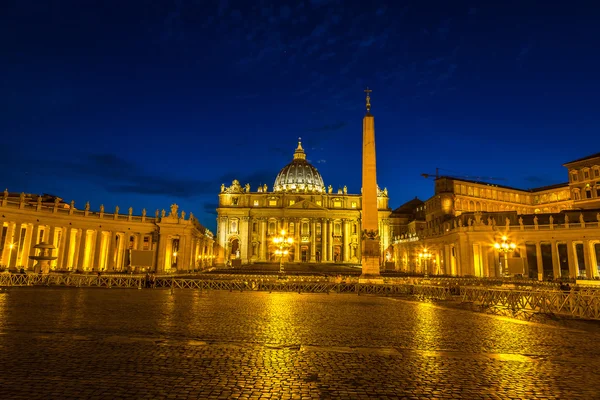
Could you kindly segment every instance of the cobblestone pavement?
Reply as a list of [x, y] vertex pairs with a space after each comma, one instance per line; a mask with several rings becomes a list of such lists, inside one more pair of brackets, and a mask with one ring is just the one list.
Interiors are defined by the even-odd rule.
[[490, 398], [536, 398], [589, 399], [600, 398], [600, 327], [583, 330], [525, 322], [397, 299], [371, 296], [250, 292], [245, 293], [153, 290], [14, 288], [0, 292], [0, 398], [5, 399], [139, 399], [310, 398], [371, 399]]

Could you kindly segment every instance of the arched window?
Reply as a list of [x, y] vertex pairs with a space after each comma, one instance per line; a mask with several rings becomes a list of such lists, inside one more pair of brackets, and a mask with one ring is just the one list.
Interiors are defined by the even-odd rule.
[[473, 201], [470, 201], [469, 203], [469, 207], [468, 211], [474, 211], [475, 207], [475, 205]]
[[334, 231], [335, 235], [341, 235], [341, 225], [338, 221], [338, 223], [335, 223], [334, 227]]
[[580, 200], [580, 190], [578, 189], [574, 189], [573, 192], [573, 199], [576, 200]]
[[586, 187], [585, 191], [586, 195], [586, 199], [591, 199], [592, 197], [592, 191], [590, 187], [588, 187], [590, 186]]
[[596, 188], [596, 197], [600, 197], [600, 185], [596, 185], [595, 190]]
[[268, 231], [269, 235], [270, 235], [274, 234], [276, 229], [276, 225], [274, 221], [270, 221], [268, 227]]
[[294, 234], [295, 232], [295, 225], [292, 221], [292, 223], [289, 223], [289, 232], [290, 234]]
[[309, 226], [308, 222], [303, 222], [302, 225], [302, 229], [301, 234], [304, 235], [308, 235], [309, 233]]

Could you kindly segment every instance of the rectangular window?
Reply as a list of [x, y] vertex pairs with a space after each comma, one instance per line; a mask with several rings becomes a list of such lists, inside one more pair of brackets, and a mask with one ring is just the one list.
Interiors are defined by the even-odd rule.
[[317, 200], [316, 203], [318, 206], [321, 206], [322, 204], [321, 200]]
[[277, 206], [277, 200], [269, 200], [269, 206]]
[[352, 208], [356, 208], [357, 204], [356, 202], [352, 202], [351, 205]]
[[259, 206], [259, 201], [258, 200], [254, 200], [253, 204], [255, 205], [253, 206]]
[[149, 250], [149, 245], [150, 245], [149, 241], [149, 237], [148, 236], [144, 236], [143, 241], [143, 249], [145, 250]]
[[589, 172], [590, 171], [586, 170], [584, 172], [584, 179], [587, 179], [585, 180], [589, 179]]
[[600, 177], [600, 169], [596, 168], [595, 170], [594, 168], [594, 177]]
[[573, 182], [577, 182], [578, 178], [577, 180], [578, 177], [576, 172], [571, 174], [572, 180]]
[[342, 205], [341, 201], [335, 201], [333, 202], [334, 206], [334, 207], [338, 208], [342, 207]]
[[295, 204], [295, 200], [289, 200], [289, 204], [290, 206], [294, 204]]

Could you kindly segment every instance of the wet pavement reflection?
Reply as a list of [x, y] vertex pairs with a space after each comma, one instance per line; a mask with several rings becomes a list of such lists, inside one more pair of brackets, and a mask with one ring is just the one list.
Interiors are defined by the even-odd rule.
[[400, 299], [370, 296], [251, 292], [206, 292], [194, 291], [39, 288], [14, 288], [0, 292], [0, 383], [3, 398], [389, 398], [600, 398], [597, 382], [600, 368], [600, 329], [572, 329], [485, 315]]

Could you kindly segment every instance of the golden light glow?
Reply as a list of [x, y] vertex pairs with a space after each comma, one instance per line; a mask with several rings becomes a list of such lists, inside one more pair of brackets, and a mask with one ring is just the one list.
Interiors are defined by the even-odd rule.
[[177, 251], [173, 252], [173, 257], [177, 257], [177, 252], [175, 252]]
[[14, 247], [14, 244], [12, 243], [9, 244], [9, 248], [11, 251]]

